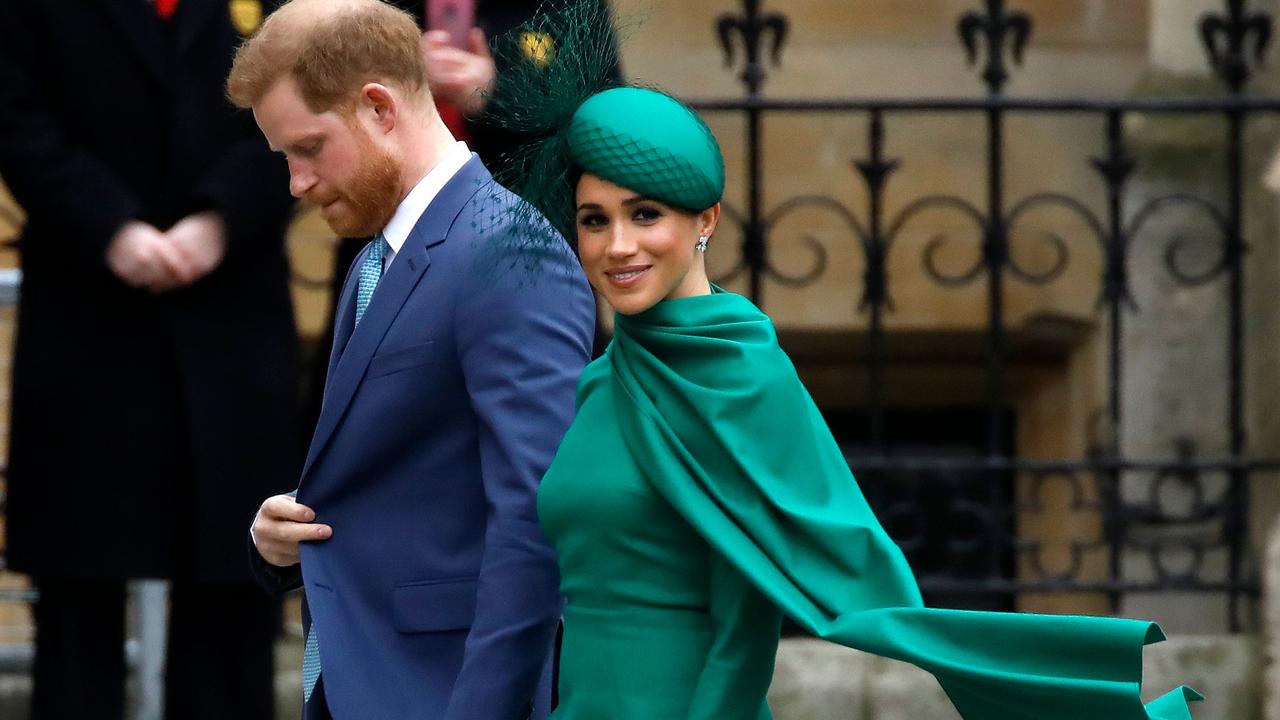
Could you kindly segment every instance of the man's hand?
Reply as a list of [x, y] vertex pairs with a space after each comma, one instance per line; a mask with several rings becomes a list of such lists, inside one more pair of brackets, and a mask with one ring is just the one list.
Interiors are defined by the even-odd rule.
[[254, 520], [250, 530], [253, 541], [259, 553], [269, 564], [281, 567], [288, 567], [299, 563], [299, 543], [303, 541], [320, 541], [329, 539], [332, 535], [331, 526], [314, 523], [315, 512], [306, 506], [298, 503], [291, 495], [275, 495], [264, 501]]
[[149, 224], [138, 221], [130, 221], [120, 228], [109, 243], [105, 257], [109, 269], [124, 282], [133, 287], [150, 289], [154, 292], [164, 292], [181, 284], [177, 268], [183, 263], [179, 252], [166, 238], [164, 234]]
[[422, 47], [425, 58], [430, 88], [434, 96], [446, 101], [460, 109], [464, 115], [474, 116], [482, 112], [487, 102], [487, 94], [491, 92], [496, 78], [496, 68], [484, 32], [479, 28], [472, 28], [469, 38], [469, 51], [453, 47], [449, 42], [448, 32], [438, 30], [426, 32], [422, 39]]
[[207, 275], [219, 266], [225, 256], [226, 248], [225, 225], [220, 215], [212, 211], [206, 211], [187, 216], [171, 227], [164, 235], [179, 259], [176, 275], [181, 285], [189, 285]]

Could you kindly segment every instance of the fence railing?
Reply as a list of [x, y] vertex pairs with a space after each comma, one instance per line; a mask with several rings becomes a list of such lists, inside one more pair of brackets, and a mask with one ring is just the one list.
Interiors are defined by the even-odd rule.
[[[1247, 566], [1249, 479], [1280, 468], [1280, 459], [1253, 456], [1245, 441], [1245, 131], [1251, 118], [1280, 112], [1280, 99], [1248, 96], [1245, 85], [1270, 48], [1272, 18], [1246, 9], [1244, 0], [1225, 0], [1222, 11], [1200, 17], [1198, 30], [1209, 65], [1222, 83], [1223, 96], [1185, 98], [1014, 98], [1003, 92], [1034, 37], [1035, 19], [1002, 0], [989, 0], [957, 19], [958, 59], [976, 67], [987, 92], [975, 97], [781, 99], [762, 96], [769, 69], [784, 52], [791, 22], [782, 10], [767, 10], [761, 0], [740, 0], [740, 10], [720, 16], [716, 27], [727, 65], [739, 67], [743, 95], [732, 99], [697, 99], [691, 103], [706, 115], [736, 115], [744, 118], [745, 206], [725, 209], [741, 229], [742, 244], [722, 282], [740, 280], [753, 300], [769, 310], [769, 287], [809, 288], [830, 272], [827, 249], [810, 241], [808, 270], [790, 274], [775, 264], [774, 235], [781, 220], [801, 208], [828, 213], [834, 224], [847, 228], [863, 262], [860, 307], [867, 329], [858, 336], [867, 436], [848, 458], [889, 530], [913, 558], [925, 592], [964, 605], [963, 594], [1010, 598], [1021, 592], [1101, 592], [1115, 610], [1126, 592], [1170, 590], [1224, 594], [1229, 598], [1228, 623], [1234, 630], [1242, 625], [1240, 601], [1258, 591], [1257, 575]], [[1169, 458], [1128, 458], [1122, 443], [1127, 329], [1140, 312], [1131, 291], [1134, 240], [1171, 212], [1195, 213], [1218, 235], [1217, 258], [1206, 268], [1188, 269], [1184, 237], [1164, 241], [1164, 268], [1176, 288], [1225, 286], [1225, 369], [1219, 391], [1225, 398], [1226, 457], [1198, 457], [1195, 443], [1183, 439]], [[925, 245], [919, 271], [941, 290], [985, 288], [983, 348], [985, 439], [977, 456], [925, 460], [895, 453], [886, 429], [887, 330], [895, 284], [886, 269], [896, 241], [924, 212], [946, 212], [977, 235], [975, 262], [957, 272], [941, 269], [937, 256], [960, 240], [938, 235]], [[1107, 397], [1104, 430], [1085, 458], [1034, 460], [1016, 456], [1009, 439], [1011, 343], [1006, 306], [1010, 282], [1043, 287], [1061, 278], [1082, 240], [1101, 255], [1098, 307], [1105, 327]], [[763, 123], [774, 115], [836, 114], [864, 117], [868, 150], [849, 165], [867, 192], [859, 205], [823, 193], [791, 197], [766, 208]], [[886, 139], [899, 118], [944, 115], [978, 117], [985, 125], [984, 168], [974, 179], [985, 191], [981, 203], [944, 192], [897, 200], [891, 213], [886, 199], [889, 183], [913, 168], [886, 153]], [[1101, 154], [1080, 157], [1091, 165], [1106, 203], [1100, 208], [1066, 190], [1020, 195], [1009, 179], [1011, 116], [1097, 117], [1103, 130]], [[1210, 197], [1187, 189], [1134, 200], [1131, 184], [1141, 167], [1125, 120], [1134, 115], [1221, 117], [1222, 183]], [[1066, 571], [1046, 571], [1040, 558], [1046, 546], [1023, 538], [1016, 518], [1036, 511], [1042, 488], [1048, 483], [1064, 483], [1071, 489], [1072, 509], [1096, 513], [1102, 522], [1098, 538], [1071, 543]], [[1076, 229], [1045, 234], [1043, 253], [1052, 259], [1045, 268], [1024, 267], [1011, 251], [1011, 234], [1030, 213], [1050, 208], [1069, 214]], [[921, 555], [926, 527], [949, 522], [952, 532], [934, 543], [945, 558], [933, 564]], [[1123, 559], [1134, 552], [1148, 556], [1154, 572], [1136, 579], [1123, 570]], [[1169, 509], [1161, 494], [1173, 482], [1191, 496], [1190, 507]], [[1105, 553], [1106, 574], [1081, 572], [1087, 553]], [[1224, 576], [1205, 572], [1205, 556], [1226, 552]], [[929, 504], [920, 500], [940, 489], [946, 497]], [[963, 578], [945, 571], [964, 566]], [[1170, 563], [1169, 553], [1190, 559]]]

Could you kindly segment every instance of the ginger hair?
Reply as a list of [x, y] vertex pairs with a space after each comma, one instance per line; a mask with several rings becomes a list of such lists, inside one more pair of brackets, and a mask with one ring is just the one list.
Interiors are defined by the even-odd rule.
[[238, 108], [253, 108], [279, 79], [292, 76], [307, 107], [314, 113], [347, 109], [353, 105], [357, 93], [366, 83], [375, 82], [397, 87], [403, 92], [430, 98], [420, 41], [421, 33], [412, 15], [377, 0], [289, 0], [269, 16], [256, 34], [238, 48], [227, 82], [227, 95]]

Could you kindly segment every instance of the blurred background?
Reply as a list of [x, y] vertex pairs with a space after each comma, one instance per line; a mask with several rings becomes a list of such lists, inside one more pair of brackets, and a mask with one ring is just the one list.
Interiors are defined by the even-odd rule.
[[[1149, 697], [1183, 681], [1208, 694], [1196, 718], [1280, 718], [1280, 670], [1269, 664], [1280, 628], [1280, 542], [1272, 535], [1280, 504], [1280, 179], [1280, 71], [1271, 42], [1276, 1], [1215, 0], [613, 0], [623, 37], [623, 75], [670, 90], [702, 111], [726, 152], [729, 213], [707, 254], [717, 283], [753, 298], [776, 321], [783, 341], [882, 521], [907, 553], [931, 606], [1137, 616], [1159, 621], [1171, 640], [1147, 650]], [[784, 642], [772, 699], [778, 720], [950, 717], [935, 682], [909, 668], [797, 637]], [[300, 206], [287, 234], [293, 297], [304, 357], [323, 354], [336, 242], [317, 213]], [[0, 718], [24, 718], [30, 658], [30, 593], [24, 576], [0, 571]], [[156, 622], [163, 634], [163, 587], [135, 594], [130, 674], [137, 718], [155, 712]], [[301, 636], [295, 600], [286, 601], [276, 683], [281, 717], [298, 716]], [[20, 284], [18, 248], [0, 251], [0, 362], [7, 363]], [[24, 223], [23, 209], [0, 192], [0, 238], [15, 239]], [[298, 379], [300, 404], [311, 379]]]

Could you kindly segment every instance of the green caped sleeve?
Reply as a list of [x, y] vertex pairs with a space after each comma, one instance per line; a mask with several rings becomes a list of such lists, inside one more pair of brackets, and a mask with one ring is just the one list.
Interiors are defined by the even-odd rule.
[[[769, 715], [758, 715], [772, 677], [782, 617], [776, 606], [730, 563], [712, 553], [710, 578], [710, 608], [713, 631], [712, 645], [694, 692], [687, 720], [767, 720]], [[730, 710], [748, 714], [740, 716], [725, 714]]]

